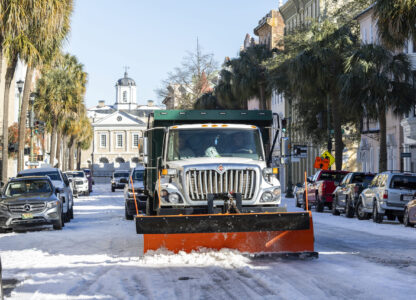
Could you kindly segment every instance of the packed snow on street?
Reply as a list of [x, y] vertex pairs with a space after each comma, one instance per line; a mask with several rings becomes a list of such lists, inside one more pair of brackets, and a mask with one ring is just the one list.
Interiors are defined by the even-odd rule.
[[[94, 185], [94, 191], [90, 196], [75, 199], [75, 218], [60, 231], [48, 229], [25, 232], [0, 234], [0, 251], [3, 267], [3, 275], [6, 285], [6, 299], [213, 299], [409, 299], [415, 294], [416, 280], [416, 228], [407, 228], [397, 222], [386, 221], [382, 224], [334, 216], [327, 211], [323, 213], [313, 213], [315, 233], [315, 247], [319, 254], [319, 259], [253, 258], [231, 250], [213, 251], [206, 249], [189, 254], [183, 253], [175, 254], [161, 250], [143, 255], [142, 237], [136, 234], [134, 222], [125, 220], [123, 195], [121, 191], [111, 193], [109, 185]], [[294, 205], [294, 199], [284, 199], [283, 205], [287, 205], [289, 211], [300, 211]]]

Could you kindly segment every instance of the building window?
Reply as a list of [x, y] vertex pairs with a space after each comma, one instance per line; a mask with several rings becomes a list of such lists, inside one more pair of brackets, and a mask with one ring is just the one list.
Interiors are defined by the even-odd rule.
[[127, 91], [124, 91], [123, 94], [123, 102], [127, 102]]
[[118, 148], [122, 148], [123, 146], [123, 135], [124, 134], [120, 133], [116, 135], [116, 147]]
[[109, 163], [109, 160], [105, 157], [101, 157], [99, 160], [100, 163]]
[[100, 134], [100, 147], [102, 148], [106, 148], [107, 146], [107, 135], [105, 134]]
[[133, 147], [134, 148], [138, 148], [139, 144], [139, 134], [135, 133], [134, 133], [132, 137], [133, 141], [132, 143]]

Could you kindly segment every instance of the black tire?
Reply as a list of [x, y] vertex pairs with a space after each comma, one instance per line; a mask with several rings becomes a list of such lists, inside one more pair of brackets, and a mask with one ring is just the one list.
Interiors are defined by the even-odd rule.
[[128, 212], [127, 207], [125, 207], [125, 219], [128, 220], [133, 220], [133, 215], [130, 215]]
[[337, 209], [338, 197], [334, 198], [331, 209], [332, 214], [336, 216], [340, 215], [339, 209], [338, 211]]
[[346, 197], [346, 202], [345, 213], [345, 217], [349, 218], [353, 218], [355, 213], [354, 210], [354, 209], [351, 204], [351, 201], [349, 197]]
[[396, 218], [396, 216], [389, 214], [388, 216], [387, 214], [387, 219], [390, 221], [394, 221]]
[[369, 218], [369, 214], [363, 210], [365, 209], [364, 208], [361, 199], [359, 199], [358, 203], [357, 201], [356, 212], [357, 218], [360, 220], [368, 220]]
[[402, 224], [404, 223], [404, 216], [397, 216], [398, 221]]
[[324, 210], [324, 203], [321, 198], [320, 200], [317, 194], [315, 199], [316, 201], [316, 203], [315, 208], [316, 212], [323, 212]]
[[408, 208], [406, 208], [404, 212], [403, 218], [403, 222], [404, 226], [408, 227], [412, 227], [415, 225], [411, 223], [410, 224], [409, 215]]
[[73, 207], [71, 207], [69, 215], [70, 219], [74, 219]]
[[373, 205], [373, 209], [372, 218], [373, 222], [378, 223], [382, 223], [384, 216], [384, 214], [380, 214], [378, 211], [378, 207], [376, 201], [374, 201]]
[[64, 226], [63, 217], [63, 213], [61, 213], [61, 215], [59, 219], [56, 223], [53, 224], [53, 229], [56, 230], [62, 230], [62, 229]]

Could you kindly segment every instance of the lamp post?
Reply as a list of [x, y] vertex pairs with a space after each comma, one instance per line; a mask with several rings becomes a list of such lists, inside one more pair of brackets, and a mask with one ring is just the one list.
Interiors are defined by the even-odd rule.
[[[21, 118], [21, 109], [22, 93], [24, 85], [24, 81], [20, 79], [16, 83], [18, 90], [19, 94], [19, 98], [18, 115], [18, 126], [19, 126]], [[23, 157], [20, 157], [21, 161], [24, 161], [24, 153], [23, 155], [22, 153]]]

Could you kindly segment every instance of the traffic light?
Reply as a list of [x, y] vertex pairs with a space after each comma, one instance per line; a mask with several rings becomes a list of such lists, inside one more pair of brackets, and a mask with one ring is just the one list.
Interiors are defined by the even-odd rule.
[[286, 132], [287, 128], [287, 119], [282, 119], [281, 123], [282, 121], [282, 132]]
[[39, 126], [40, 122], [39, 121], [35, 121], [34, 124], [34, 133], [37, 134], [39, 133]]

